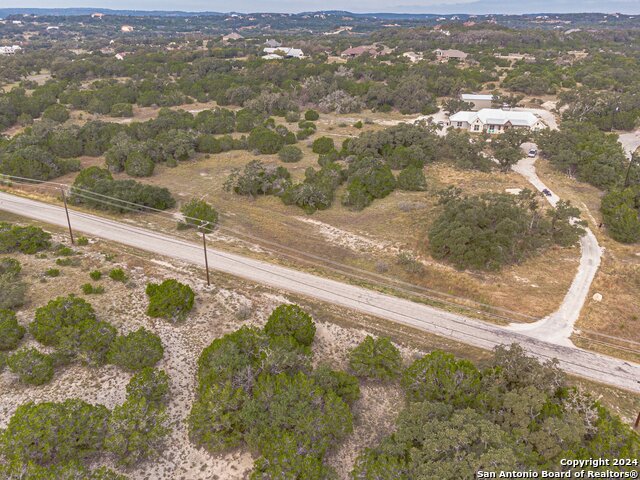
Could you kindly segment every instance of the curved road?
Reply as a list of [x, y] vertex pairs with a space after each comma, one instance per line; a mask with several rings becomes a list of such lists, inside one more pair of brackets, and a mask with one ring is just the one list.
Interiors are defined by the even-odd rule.
[[[537, 339], [523, 333], [511, 331], [501, 327], [388, 295], [288, 268], [214, 249], [208, 249], [209, 262], [214, 269], [249, 280], [310, 297], [416, 328], [444, 337], [486, 349], [502, 344], [520, 343], [529, 353], [544, 360], [558, 358], [561, 368], [569, 373], [635, 392], [640, 393], [640, 365], [567, 346], [559, 345]], [[75, 230], [164, 256], [202, 266], [204, 262], [201, 245], [93, 215], [70, 210], [71, 221]], [[64, 208], [0, 192], [0, 209], [22, 216], [62, 227], [66, 226]]]
[[[603, 251], [591, 230], [587, 228], [585, 234], [580, 240], [581, 256], [578, 270], [558, 310], [543, 319], [533, 323], [519, 324], [511, 324], [507, 328], [513, 331], [525, 333], [529, 336], [566, 346], [573, 346], [570, 337], [589, 293], [590, 287], [599, 267]], [[540, 192], [548, 188], [539, 178], [535, 169], [535, 158], [524, 158], [513, 167], [514, 171], [521, 174]], [[552, 192], [550, 196], [544, 196], [554, 207], [560, 199], [557, 195]], [[522, 146], [527, 151], [536, 145], [527, 143]]]

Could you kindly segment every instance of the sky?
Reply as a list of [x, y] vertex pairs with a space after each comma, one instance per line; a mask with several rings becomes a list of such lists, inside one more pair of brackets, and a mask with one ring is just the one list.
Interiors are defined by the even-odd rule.
[[235, 0], [231, 2], [224, 0], [25, 0], [17, 4], [12, 0], [0, 0], [0, 7], [45, 8], [83, 7], [119, 9], [162, 10], [237, 12], [287, 12], [297, 13], [305, 11], [330, 10], [345, 10], [354, 12], [441, 13], [528, 13], [615, 12], [631, 14], [640, 14], [640, 0], [612, 0], [608, 1], [598, 0], [350, 0], [346, 2], [342, 0]]

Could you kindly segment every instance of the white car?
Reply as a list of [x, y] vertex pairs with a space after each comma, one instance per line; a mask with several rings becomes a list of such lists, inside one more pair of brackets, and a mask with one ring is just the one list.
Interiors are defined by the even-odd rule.
[[530, 149], [527, 155], [529, 158], [533, 158], [537, 156], [538, 152], [537, 149], [531, 148], [533, 149]]

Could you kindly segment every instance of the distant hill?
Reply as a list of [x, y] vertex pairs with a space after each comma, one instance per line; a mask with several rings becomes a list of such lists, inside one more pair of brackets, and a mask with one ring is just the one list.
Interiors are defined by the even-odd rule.
[[171, 11], [127, 10], [118, 10], [103, 8], [0, 8], [0, 19], [12, 15], [18, 15], [29, 14], [45, 16], [53, 15], [62, 16], [82, 16], [89, 15], [93, 13], [103, 13], [109, 15], [138, 16], [177, 16], [181, 17], [203, 15], [226, 15], [219, 12], [197, 12], [175, 11]]

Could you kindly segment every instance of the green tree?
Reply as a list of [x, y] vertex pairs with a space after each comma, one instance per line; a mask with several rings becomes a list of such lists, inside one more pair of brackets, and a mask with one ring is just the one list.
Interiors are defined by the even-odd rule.
[[155, 164], [149, 156], [140, 151], [132, 150], [127, 156], [124, 165], [124, 170], [128, 175], [136, 177], [148, 177], [152, 175], [155, 167]]
[[472, 405], [480, 391], [481, 383], [481, 375], [477, 368], [470, 362], [466, 360], [456, 360], [453, 355], [440, 351], [435, 351], [415, 361], [403, 374], [402, 385], [411, 401], [434, 401], [441, 402], [454, 406], [461, 407]]
[[266, 334], [272, 337], [291, 337], [299, 344], [305, 346], [310, 346], [313, 342], [316, 329], [312, 317], [299, 306], [294, 304], [283, 304], [275, 308], [268, 319], [264, 329]]
[[315, 121], [319, 119], [319, 115], [317, 111], [310, 109], [305, 112], [304, 116], [306, 121]]
[[51, 120], [58, 123], [62, 123], [66, 122], [69, 118], [69, 112], [67, 108], [60, 104], [53, 104], [46, 108], [43, 113], [41, 118]]
[[44, 466], [48, 466], [80, 460], [90, 459], [102, 450], [109, 415], [109, 411], [102, 405], [92, 405], [78, 399], [69, 399], [61, 403], [47, 402], [37, 404], [29, 402], [20, 406], [12, 416], [4, 433], [2, 447], [2, 452], [10, 462], [19, 462], [25, 464], [29, 462]]
[[116, 456], [119, 463], [125, 466], [132, 466], [142, 461], [158, 455], [163, 442], [170, 430], [167, 425], [166, 407], [161, 404], [154, 404], [143, 397], [129, 397], [123, 404], [115, 407], [109, 419], [108, 430], [105, 440], [105, 448]]
[[249, 148], [252, 150], [256, 150], [262, 154], [276, 154], [284, 146], [284, 139], [281, 135], [265, 127], [257, 127], [251, 131], [247, 140]]
[[398, 376], [402, 368], [402, 359], [399, 351], [388, 338], [382, 337], [375, 339], [368, 335], [361, 343], [350, 352], [349, 357], [349, 366], [356, 376], [363, 378], [371, 379], [388, 380]]
[[181, 321], [185, 319], [187, 315], [192, 309], [194, 305], [195, 295], [192, 289], [187, 285], [181, 283], [173, 279], [168, 279], [159, 284], [149, 283], [146, 288], [146, 293], [149, 298], [149, 305], [147, 309], [147, 314], [152, 317], [162, 317], [174, 322]]
[[151, 367], [144, 367], [133, 376], [126, 387], [127, 398], [143, 398], [152, 404], [159, 404], [165, 402], [169, 389], [169, 377], [165, 371], [155, 369]]
[[152, 367], [160, 361], [164, 354], [164, 349], [160, 338], [155, 334], [145, 329], [143, 326], [138, 329], [126, 335], [118, 336], [113, 342], [107, 356], [109, 362], [116, 365], [131, 371], [138, 371], [148, 367]]
[[209, 204], [203, 200], [192, 199], [181, 207], [181, 212], [184, 217], [183, 221], [179, 223], [179, 227], [191, 227], [210, 232], [213, 230], [218, 221], [218, 212]]
[[319, 154], [326, 154], [336, 149], [335, 147], [333, 139], [329, 137], [324, 136], [318, 138], [313, 142], [312, 147], [312, 152]]
[[41, 343], [45, 345], [57, 346], [67, 333], [70, 330], [85, 320], [96, 320], [95, 312], [92, 306], [87, 302], [81, 298], [70, 295], [66, 297], [59, 297], [54, 300], [49, 301], [46, 306], [38, 308], [35, 313], [35, 319], [29, 326], [30, 333]]

